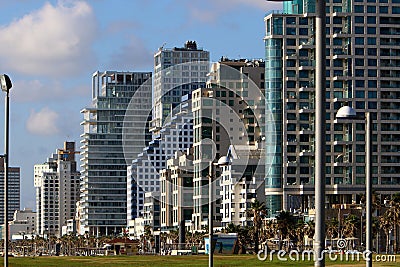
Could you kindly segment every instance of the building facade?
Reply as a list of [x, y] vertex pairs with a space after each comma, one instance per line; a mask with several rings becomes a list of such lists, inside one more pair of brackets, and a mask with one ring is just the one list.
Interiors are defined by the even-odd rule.
[[230, 145], [227, 155], [230, 159], [231, 165], [223, 166], [221, 172], [221, 180], [220, 184], [221, 188], [220, 192], [221, 196], [221, 208], [220, 210], [222, 227], [226, 227], [228, 224], [232, 223], [236, 225], [249, 226], [253, 224], [251, 216], [249, 216], [247, 212], [251, 207], [252, 202], [257, 200], [262, 204], [265, 200], [264, 167], [262, 154], [264, 149], [257, 144], [253, 146], [244, 145]]
[[[210, 161], [217, 161], [221, 155], [226, 155], [230, 145], [252, 145], [256, 142], [261, 140], [263, 135], [264, 115], [264, 99], [263, 90], [260, 86], [264, 79], [264, 61], [232, 60], [222, 58], [221, 61], [212, 65], [209, 80], [206, 87], [195, 90], [192, 94], [192, 100], [194, 124], [194, 162], [194, 208], [192, 219], [195, 229], [200, 230], [208, 225], [208, 207], [209, 195], [208, 190]], [[221, 219], [220, 210], [220, 199], [216, 199], [215, 212], [215, 226], [220, 226]], [[216, 179], [213, 196], [220, 196], [220, 179]], [[219, 178], [219, 170], [214, 174]]]
[[75, 218], [76, 208], [76, 203], [79, 199], [79, 194], [80, 174], [77, 170], [77, 164], [75, 160], [75, 154], [80, 153], [75, 150], [75, 142], [65, 142], [63, 148], [59, 149], [43, 164], [35, 164], [34, 169], [34, 185], [36, 188], [36, 233], [40, 235], [54, 235], [58, 237], [62, 236], [62, 226], [66, 225], [68, 220]]
[[150, 226], [154, 229], [156, 229], [160, 228], [160, 192], [158, 191], [156, 192], [147, 192], [145, 193], [144, 204], [144, 209], [143, 213], [144, 225], [146, 225]]
[[[7, 217], [9, 222], [13, 219], [13, 215], [15, 211], [20, 209], [20, 167], [9, 167], [8, 170], [8, 213]], [[0, 193], [0, 224], [4, 224], [4, 189]], [[0, 158], [0, 177], [4, 177], [4, 158]], [[4, 188], [4, 179], [0, 179], [0, 188]]]
[[16, 210], [14, 213], [13, 219], [9, 224], [9, 234], [11, 238], [12, 239], [16, 239], [12, 237], [14, 236], [20, 236], [23, 238], [24, 236], [28, 236], [32, 238], [32, 236], [36, 236], [36, 212], [32, 211], [32, 209], [26, 209], [22, 210]]
[[196, 41], [187, 41], [183, 47], [166, 48], [162, 47], [154, 54], [154, 76], [153, 99], [153, 111], [152, 130], [156, 131], [161, 128], [165, 120], [174, 108], [180, 104], [181, 97], [189, 94], [196, 89], [205, 86], [207, 79], [207, 75], [209, 71], [209, 63], [210, 57], [209, 52], [198, 47]]
[[148, 129], [148, 123], [151, 112], [151, 72], [123, 72], [107, 71], [102, 73], [98, 72], [93, 74], [92, 96], [93, 106], [81, 110], [84, 116], [83, 125], [81, 161], [81, 169], [80, 216], [80, 234], [89, 233], [96, 236], [109, 235], [115, 235], [122, 232], [127, 225], [127, 167], [134, 155], [138, 154], [149, 140]]
[[[398, 191], [400, 187], [400, 180], [398, 163], [400, 159], [399, 117], [400, 95], [398, 91], [400, 70], [399, 46], [400, 18], [400, 4], [395, 1], [340, 1], [327, 2], [326, 35], [326, 201], [330, 205], [359, 203], [361, 194], [365, 193], [365, 122], [361, 120], [347, 125], [334, 120], [339, 108], [345, 105], [353, 107], [359, 116], [370, 111], [373, 121], [373, 188], [383, 198]], [[267, 173], [266, 182], [267, 208], [272, 211], [296, 209], [305, 212], [314, 208], [314, 166], [315, 74], [315, 5], [308, 1], [295, 1], [284, 5], [284, 13], [272, 12], [265, 17], [266, 33], [265, 38], [266, 60], [266, 104], [273, 114], [274, 121], [267, 121], [266, 134], [275, 138], [276, 142], [271, 146], [267, 140], [267, 154], [272, 155], [268, 160], [273, 163]], [[277, 124], [276, 131], [270, 131], [267, 126], [273, 123]]]
[[167, 167], [160, 172], [161, 198], [162, 202], [161, 213], [161, 230], [178, 229], [181, 225], [185, 226], [185, 221], [192, 221], [193, 205], [193, 149], [188, 148], [186, 151], [176, 151], [174, 156], [167, 160]]
[[[159, 129], [157, 134], [153, 134], [153, 140], [149, 142], [148, 146], [144, 148], [142, 153], [138, 154], [136, 158], [128, 168], [127, 186], [128, 194], [128, 219], [133, 219], [143, 215], [144, 193], [149, 192], [160, 191], [160, 173], [167, 165], [167, 159], [174, 156], [174, 152], [184, 150], [190, 147], [193, 142], [193, 119], [191, 111], [191, 100], [189, 95], [184, 95], [181, 99], [180, 105], [175, 108], [169, 116], [169, 120]], [[166, 205], [169, 201], [162, 201], [162, 205]]]

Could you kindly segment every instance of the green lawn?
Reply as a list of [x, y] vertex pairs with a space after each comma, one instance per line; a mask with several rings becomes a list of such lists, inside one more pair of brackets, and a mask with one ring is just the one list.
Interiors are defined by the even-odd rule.
[[[171, 266], [208, 266], [208, 257], [204, 255], [182, 256], [117, 256], [77, 257], [38, 257], [34, 258], [30, 257], [13, 258], [9, 257], [9, 267], [30, 267], [34, 266], [49, 267], [82, 267], [125, 266], [132, 266], [136, 267], [145, 266], [153, 267], [160, 266], [166, 267]], [[216, 255], [214, 258], [214, 266], [218, 267], [239, 266], [267, 266], [271, 267], [300, 266], [313, 266], [313, 262], [309, 261], [288, 261], [284, 262], [274, 259], [272, 262], [267, 259], [266, 261], [259, 261], [256, 255]], [[327, 260], [327, 265], [332, 267], [345, 266], [355, 266], [360, 267], [365, 265], [365, 261], [353, 262], [334, 262]], [[399, 266], [395, 263], [379, 263], [374, 262], [373, 266]], [[397, 256], [397, 262], [400, 262], [400, 256]], [[3, 266], [3, 259], [2, 259], [0, 266]]]

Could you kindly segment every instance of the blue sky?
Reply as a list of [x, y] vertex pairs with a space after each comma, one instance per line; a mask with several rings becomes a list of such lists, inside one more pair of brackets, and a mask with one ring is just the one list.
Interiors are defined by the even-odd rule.
[[[165, 43], [165, 47], [182, 46], [186, 40], [196, 40], [199, 46], [211, 52], [211, 61], [218, 61], [221, 56], [232, 58], [264, 58], [263, 41], [265, 29], [263, 19], [266, 12], [275, 9], [281, 9], [282, 4], [263, 0], [139, 0], [95, 0], [79, 1], [3, 0], [0, 19], [0, 73], [7, 73], [12, 79], [10, 122], [10, 165], [21, 167], [21, 208], [35, 208], [35, 191], [33, 185], [33, 165], [45, 162], [48, 156], [63, 145], [64, 140], [75, 141], [79, 147], [82, 115], [79, 110], [91, 104], [91, 76], [93, 72], [108, 70], [131, 71], [152, 71], [153, 53]], [[4, 108], [0, 108], [0, 125], [4, 125]], [[5, 127], [1, 127], [0, 138], [0, 151], [4, 146], [2, 135]], [[4, 106], [4, 97], [0, 96], [0, 106]]]

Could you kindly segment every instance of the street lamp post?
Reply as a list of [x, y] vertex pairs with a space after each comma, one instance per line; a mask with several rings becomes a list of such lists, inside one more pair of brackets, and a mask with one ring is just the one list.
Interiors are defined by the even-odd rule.
[[212, 248], [213, 234], [213, 221], [214, 211], [213, 212], [214, 205], [214, 201], [212, 193], [214, 192], [214, 175], [215, 177], [214, 167], [215, 165], [219, 167], [230, 165], [230, 158], [227, 156], [222, 156], [218, 161], [217, 163], [212, 163], [214, 162], [210, 161], [209, 166], [209, 216], [209, 220], [208, 224], [209, 228], [209, 267], [213, 267], [213, 252]]
[[366, 260], [366, 267], [372, 267], [372, 203], [372, 151], [372, 121], [370, 113], [368, 112], [365, 113], [365, 117], [359, 118], [356, 113], [354, 109], [348, 106], [342, 106], [338, 111], [336, 117], [338, 119], [348, 119], [346, 120], [363, 119], [365, 122], [365, 139], [366, 155], [365, 166], [366, 178], [365, 182], [366, 186], [366, 241], [365, 239], [366, 247], [366, 252], [369, 252], [368, 257]]
[[4, 153], [3, 158], [4, 156], [4, 267], [8, 267], [8, 237], [9, 233], [8, 220], [8, 176], [9, 154], [9, 90], [11, 89], [12, 85], [11, 81], [8, 75], [4, 74], [0, 77], [1, 90], [6, 93], [5, 98], [5, 136]]

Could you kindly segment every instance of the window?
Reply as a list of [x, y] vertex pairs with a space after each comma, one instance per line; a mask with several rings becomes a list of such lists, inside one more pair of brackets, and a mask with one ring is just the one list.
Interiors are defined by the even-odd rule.
[[371, 109], [376, 109], [377, 107], [377, 102], [373, 101], [374, 102], [368, 102], [368, 108]]
[[376, 45], [376, 38], [374, 37], [368, 37], [367, 39], [368, 45]]
[[364, 66], [364, 59], [362, 58], [356, 58], [355, 61], [355, 66]]
[[374, 27], [367, 27], [367, 34], [376, 34], [376, 28]]
[[364, 6], [360, 5], [355, 5], [354, 10], [355, 13], [364, 13]]
[[301, 49], [300, 51], [299, 49], [299, 56], [302, 57], [308, 57], [308, 50]]
[[368, 16], [367, 18], [367, 22], [368, 24], [372, 24], [376, 25], [376, 17], [372, 16]]
[[289, 35], [296, 35], [296, 28], [287, 28], [286, 30], [286, 34]]
[[355, 72], [355, 76], [358, 77], [363, 77], [364, 75], [364, 69], [356, 69]]
[[308, 18], [304, 18], [300, 17], [299, 20], [299, 25], [308, 25]]
[[361, 155], [357, 155], [356, 158], [356, 162], [359, 163], [364, 163], [365, 161], [365, 156]]
[[299, 28], [299, 35], [308, 35], [308, 28]]
[[355, 16], [355, 23], [358, 23], [363, 24], [364, 22], [364, 17], [362, 16]]
[[367, 6], [367, 13], [376, 13], [376, 6]]
[[333, 17], [333, 24], [342, 24], [342, 18], [340, 17]]
[[296, 39], [295, 39], [290, 38], [286, 39], [286, 42], [288, 46], [296, 46]]
[[[382, 14], [388, 14], [388, 6], [379, 6], [379, 12]], [[384, 0], [386, 1], [388, 0]]]
[[356, 37], [355, 40], [355, 44], [358, 45], [364, 45], [364, 38], [362, 37]]
[[296, 18], [294, 17], [287, 17], [286, 20], [286, 24], [295, 24], [296, 22]]
[[392, 9], [392, 14], [400, 14], [400, 7], [397, 7], [393, 6]]
[[363, 80], [356, 80], [355, 85], [357, 88], [364, 88], [365, 86], [365, 81]]
[[356, 109], [365, 109], [365, 102], [360, 101], [356, 101]]
[[368, 77], [377, 77], [377, 70], [375, 69], [368, 69]]
[[[368, 87], [373, 88], [377, 88], [377, 81], [375, 80], [369, 80], [368, 83]], [[375, 99], [376, 97], [376, 92], [372, 92], [375, 93]]]
[[356, 94], [356, 98], [364, 98], [364, 94], [365, 96], [364, 91], [358, 91], [357, 89]]
[[358, 55], [364, 55], [364, 49], [362, 48], [356, 48], [355, 50], [355, 54]]
[[364, 27], [355, 27], [355, 34], [364, 34]]

